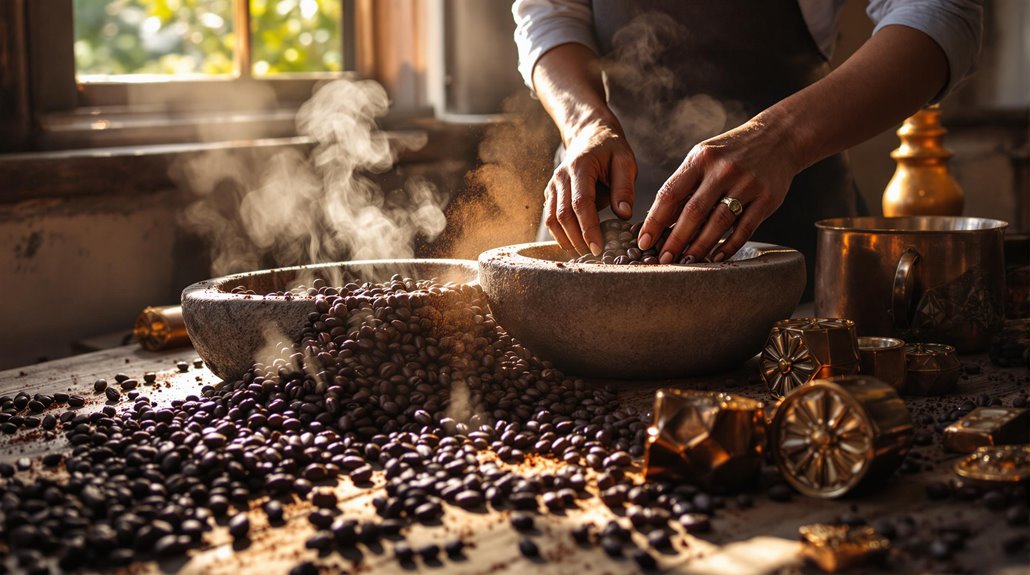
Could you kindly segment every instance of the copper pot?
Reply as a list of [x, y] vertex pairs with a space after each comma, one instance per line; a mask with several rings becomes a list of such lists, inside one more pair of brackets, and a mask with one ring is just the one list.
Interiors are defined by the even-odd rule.
[[933, 342], [951, 344], [963, 353], [986, 350], [992, 335], [1000, 329], [1004, 315], [1004, 274], [1003, 235], [1008, 223], [994, 219], [931, 216], [897, 218], [867, 217], [827, 219], [817, 222], [818, 236], [815, 276], [815, 311], [817, 316], [847, 318], [855, 321], [858, 335], [899, 337], [910, 342]]

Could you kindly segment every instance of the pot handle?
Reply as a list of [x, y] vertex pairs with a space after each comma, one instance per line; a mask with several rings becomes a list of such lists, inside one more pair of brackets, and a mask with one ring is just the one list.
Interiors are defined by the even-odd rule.
[[893, 317], [894, 328], [900, 332], [908, 329], [911, 322], [910, 316], [914, 289], [914, 277], [913, 268], [919, 261], [921, 256], [914, 248], [907, 248], [899, 258], [893, 284], [891, 313]]

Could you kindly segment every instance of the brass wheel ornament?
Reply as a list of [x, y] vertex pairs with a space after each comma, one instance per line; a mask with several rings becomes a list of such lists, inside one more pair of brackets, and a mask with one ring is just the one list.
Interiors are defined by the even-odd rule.
[[802, 494], [823, 498], [835, 498], [850, 492], [870, 477], [881, 478], [891, 473], [901, 461], [911, 442], [913, 429], [907, 408], [891, 386], [873, 378], [852, 376], [811, 382], [788, 395], [776, 410], [773, 424], [771, 445], [777, 464], [787, 481]]
[[794, 318], [777, 322], [773, 327], [760, 357], [759, 365], [761, 374], [773, 396], [779, 398], [815, 379], [856, 373], [860, 364], [854, 322], [845, 319], [827, 318]]

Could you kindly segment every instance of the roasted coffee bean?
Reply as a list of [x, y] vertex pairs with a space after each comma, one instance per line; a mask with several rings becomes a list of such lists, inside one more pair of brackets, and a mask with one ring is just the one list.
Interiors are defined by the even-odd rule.
[[155, 372], [145, 372], [143, 378], [144, 382], [148, 384], [153, 384], [156, 380], [157, 376]]
[[250, 522], [246, 513], [240, 513], [231, 518], [228, 524], [228, 529], [231, 536], [235, 539], [242, 539], [248, 536], [250, 529]]
[[462, 557], [465, 545], [465, 543], [460, 539], [455, 539], [448, 542], [444, 545], [444, 550], [448, 557], [453, 559]]
[[711, 530], [711, 524], [708, 516], [701, 514], [696, 514], [692, 513], [683, 515], [678, 518], [678, 521], [685, 531], [689, 533], [705, 533]]
[[617, 538], [608, 536], [610, 537], [601, 537], [600, 544], [604, 552], [610, 557], [614, 558], [621, 557], [623, 553], [623, 541]]
[[1030, 512], [1026, 505], [1015, 505], [1007, 509], [1005, 514], [1006, 522], [1010, 525], [1015, 526], [1026, 525], [1030, 519]]
[[111, 402], [117, 402], [121, 397], [121, 393], [116, 389], [112, 387], [108, 387], [105, 391], [107, 399]]
[[123, 391], [127, 391], [135, 389], [138, 385], [138, 380], [129, 378], [131, 379], [126, 379], [120, 382], [120, 386]]
[[189, 368], [189, 364], [186, 362], [182, 361], [178, 361], [177, 363], [176, 361], [176, 366], [179, 371], [183, 373], [187, 372]]
[[648, 542], [651, 547], [660, 550], [667, 550], [672, 548], [672, 543], [668, 532], [663, 529], [655, 529], [648, 533]]
[[83, 407], [85, 404], [85, 400], [83, 397], [76, 395], [70, 395], [67, 402], [69, 407], [76, 408]]
[[520, 553], [527, 558], [538, 558], [540, 555], [540, 551], [538, 546], [533, 540], [526, 537], [521, 537], [518, 544]]
[[102, 378], [94, 381], [93, 387], [96, 392], [103, 392], [107, 387], [107, 380]]
[[327, 551], [333, 546], [334, 538], [332, 532], [325, 530], [320, 530], [305, 541], [305, 547], [309, 549], [314, 549], [320, 551]]
[[455, 503], [459, 506], [466, 509], [472, 509], [480, 507], [484, 502], [483, 496], [480, 492], [472, 490], [466, 490], [459, 493], [455, 496]]
[[427, 544], [418, 548], [417, 553], [424, 561], [430, 561], [435, 560], [438, 558], [440, 551], [439, 545], [435, 544]]
[[318, 529], [328, 529], [333, 523], [333, 514], [329, 511], [325, 509], [318, 509], [309, 513], [308, 518], [309, 522]]
[[402, 563], [410, 562], [414, 559], [415, 553], [409, 545], [405, 542], [401, 541], [394, 545], [394, 555], [397, 560]]
[[290, 569], [289, 574], [287, 575], [318, 575], [320, 571], [316, 564], [310, 561], [305, 561]]
[[518, 531], [523, 531], [521, 532], [529, 531], [534, 529], [534, 521], [531, 515], [524, 513], [512, 513], [510, 520], [511, 525]]
[[337, 497], [334, 491], [327, 489], [321, 489], [319, 490], [313, 491], [310, 497], [312, 504], [320, 508], [331, 509], [335, 509], [337, 504]]
[[646, 572], [656, 570], [657, 568], [657, 561], [653, 556], [643, 549], [635, 548], [630, 552], [630, 556], [640, 569]]

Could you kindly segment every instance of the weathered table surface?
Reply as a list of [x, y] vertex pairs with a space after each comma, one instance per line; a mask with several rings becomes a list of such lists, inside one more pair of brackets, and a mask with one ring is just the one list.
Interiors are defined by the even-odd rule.
[[[797, 535], [800, 524], [832, 521], [845, 513], [870, 520], [911, 516], [929, 532], [943, 521], [961, 521], [972, 529], [966, 548], [947, 563], [916, 562], [893, 571], [1030, 573], [1030, 557], [1004, 555], [1000, 542], [1023, 529], [1007, 526], [1003, 513], [989, 511], [978, 502], [930, 501], [924, 493], [927, 483], [951, 480], [954, 455], [941, 452], [937, 433], [933, 445], [913, 448], [933, 468], [912, 474], [898, 474], [877, 492], [855, 498], [827, 501], [796, 496], [788, 503], [771, 502], [759, 486], [753, 492], [755, 507], [740, 510], [731, 496], [713, 519], [713, 531], [699, 538], [684, 534], [673, 538], [678, 552], [657, 555], [662, 570], [686, 574], [723, 573], [813, 572], [797, 560]], [[622, 573], [638, 571], [631, 559], [609, 560], [599, 548], [584, 549], [573, 544], [567, 529], [591, 519], [599, 527], [615, 516], [594, 497], [581, 508], [560, 515], [546, 514], [537, 519], [537, 540], [545, 560], [529, 561], [518, 553], [516, 532], [508, 525], [508, 512], [467, 512], [448, 506], [442, 527], [413, 526], [406, 536], [411, 543], [444, 542], [460, 535], [467, 543], [466, 560], [426, 566], [420, 559], [416, 567], [404, 568], [393, 559], [390, 547], [367, 549], [352, 555], [331, 554], [319, 560], [336, 571], [483, 573], [572, 572]], [[90, 398], [84, 410], [100, 409], [103, 395], [93, 394], [92, 383], [98, 377], [110, 378], [120, 371], [137, 377], [148, 371], [158, 371], [158, 384], [139, 388], [158, 404], [199, 392], [202, 385], [219, 381], [207, 369], [192, 367], [192, 349], [153, 353], [133, 345], [0, 372], [0, 394], [68, 391]], [[248, 547], [236, 550], [224, 528], [206, 534], [204, 547], [177, 561], [133, 566], [130, 571], [178, 573], [284, 573], [302, 559], [317, 557], [302, 544], [312, 531], [306, 520], [305, 502], [288, 509], [289, 524], [286, 528], [268, 529], [263, 512], [251, 512], [252, 536]], [[623, 401], [647, 408], [658, 385], [725, 390], [764, 399], [765, 393], [753, 362], [730, 374], [672, 382], [620, 384]], [[983, 355], [962, 357], [965, 365], [979, 365], [981, 373], [963, 376], [958, 392], [944, 402], [989, 393], [1010, 406], [1012, 397], [1030, 387], [1027, 369], [995, 369]], [[0, 439], [0, 461], [68, 449], [61, 433], [35, 430]], [[374, 517], [371, 500], [379, 488], [359, 489], [346, 479], [338, 487], [343, 512], [355, 517]], [[937, 399], [908, 399], [915, 414], [941, 403]], [[174, 365], [177, 360], [191, 361], [190, 371], [180, 374]], [[38, 473], [38, 462], [29, 473]]]

